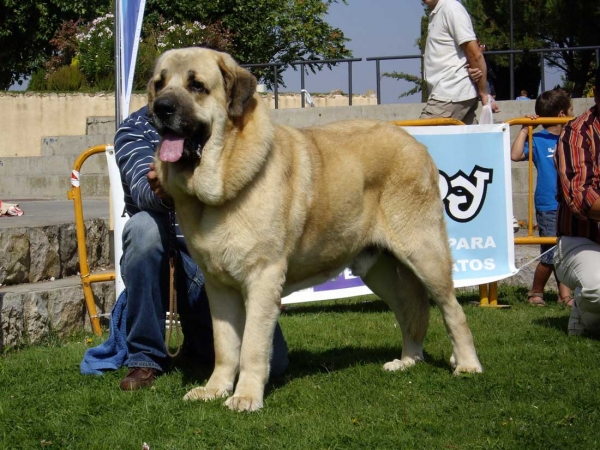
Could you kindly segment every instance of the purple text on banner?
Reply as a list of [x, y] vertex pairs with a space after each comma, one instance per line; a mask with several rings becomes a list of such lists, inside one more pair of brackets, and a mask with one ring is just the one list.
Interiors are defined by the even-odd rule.
[[316, 292], [326, 291], [330, 290], [343, 289], [355, 287], [365, 286], [360, 277], [354, 277], [346, 278], [347, 271], [342, 272], [336, 279], [326, 282], [314, 287], [313, 290]]

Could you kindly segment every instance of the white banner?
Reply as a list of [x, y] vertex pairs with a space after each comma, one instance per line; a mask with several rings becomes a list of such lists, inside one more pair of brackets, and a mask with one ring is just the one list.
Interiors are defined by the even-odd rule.
[[114, 242], [115, 288], [116, 300], [125, 288], [121, 275], [120, 262], [122, 251], [122, 239], [123, 229], [128, 217], [125, 213], [125, 208], [124, 193], [122, 187], [120, 174], [116, 160], [114, 146], [107, 146], [105, 150], [109, 175], [111, 202], [110, 200], [111, 213], [113, 220], [114, 232], [113, 236]]
[[[440, 171], [440, 189], [445, 208], [449, 238], [453, 259], [453, 276], [455, 287], [474, 286], [504, 279], [516, 273], [514, 258], [514, 232], [512, 228], [512, 198], [509, 125], [504, 124], [493, 125], [405, 127], [408, 132], [427, 147]], [[342, 298], [371, 294], [369, 289], [347, 269], [337, 278], [321, 285], [293, 293], [283, 299], [284, 304]]]
[[134, 73], [145, 6], [145, 0], [118, 0], [116, 5], [117, 27], [116, 39], [118, 39], [118, 43], [120, 63], [120, 73], [118, 73], [117, 85], [120, 93], [119, 104], [120, 107], [118, 121], [120, 124], [129, 114], [129, 108], [133, 84]]

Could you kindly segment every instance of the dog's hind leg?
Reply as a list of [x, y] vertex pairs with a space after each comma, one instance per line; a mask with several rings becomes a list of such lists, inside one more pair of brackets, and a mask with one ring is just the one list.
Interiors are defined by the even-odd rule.
[[381, 254], [366, 275], [362, 276], [364, 282], [372, 291], [388, 304], [393, 311], [398, 322], [402, 333], [402, 352], [401, 357], [385, 364], [383, 369], [391, 371], [403, 370], [414, 365], [418, 361], [423, 360], [423, 342], [428, 329], [429, 315], [429, 305], [426, 291], [414, 273], [402, 264], [393, 256], [387, 252]]
[[455, 375], [466, 372], [482, 372], [482, 368], [476, 353], [472, 335], [467, 323], [466, 317], [462, 308], [455, 297], [452, 275], [451, 257], [444, 225], [437, 227], [432, 226], [425, 230], [421, 229], [418, 234], [421, 240], [409, 240], [410, 249], [404, 252], [406, 260], [406, 264], [414, 273], [422, 283], [430, 297], [440, 309], [447, 332], [451, 340], [453, 348], [453, 353], [450, 363], [455, 369]]

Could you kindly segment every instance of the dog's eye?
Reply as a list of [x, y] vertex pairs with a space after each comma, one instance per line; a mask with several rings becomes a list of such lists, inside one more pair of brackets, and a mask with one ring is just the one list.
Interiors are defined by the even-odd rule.
[[205, 86], [202, 82], [198, 81], [191, 81], [190, 84], [190, 89], [192, 92], [199, 93], [207, 92]]
[[161, 80], [156, 81], [154, 86], [155, 92], [159, 92], [164, 86], [164, 80], [161, 79]]

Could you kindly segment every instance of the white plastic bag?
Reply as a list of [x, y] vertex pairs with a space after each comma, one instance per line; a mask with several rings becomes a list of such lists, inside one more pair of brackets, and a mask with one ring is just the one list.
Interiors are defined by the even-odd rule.
[[494, 123], [493, 116], [492, 108], [491, 107], [491, 103], [493, 100], [490, 95], [488, 98], [488, 104], [482, 107], [481, 116], [479, 122], [482, 125], [489, 125]]

